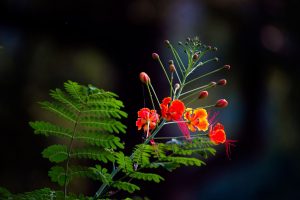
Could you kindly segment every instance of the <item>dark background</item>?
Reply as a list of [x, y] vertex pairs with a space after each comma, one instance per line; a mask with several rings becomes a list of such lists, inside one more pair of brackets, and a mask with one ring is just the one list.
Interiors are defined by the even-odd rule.
[[[0, 107], [1, 126], [0, 149], [1, 166], [0, 175], [0, 186], [6, 187], [13, 192], [24, 192], [45, 186], [56, 187], [47, 176], [47, 171], [51, 165], [46, 159], [41, 158], [40, 152], [51, 142], [40, 136], [34, 135], [27, 122], [45, 117], [45, 113], [40, 110], [36, 102], [49, 98], [48, 89], [61, 87], [64, 81], [71, 80], [86, 84], [91, 83], [101, 88], [117, 92], [126, 105], [125, 110], [130, 115], [124, 122], [128, 127], [128, 132], [125, 138], [129, 152], [134, 143], [140, 142], [141, 138], [135, 127], [136, 111], [143, 106], [143, 98], [142, 87], [138, 79], [139, 72], [147, 71], [161, 99], [167, 95], [168, 89], [159, 65], [151, 59], [151, 53], [156, 50], [166, 62], [171, 55], [163, 44], [164, 39], [168, 39], [175, 44], [179, 40], [198, 35], [203, 42], [218, 47], [216, 54], [220, 59], [220, 64], [231, 64], [231, 72], [209, 77], [212, 81], [226, 76], [228, 83], [226, 88], [212, 90], [212, 96], [207, 102], [213, 102], [219, 98], [227, 98], [230, 103], [227, 109], [221, 111], [219, 118], [226, 126], [226, 130], [230, 137], [239, 141], [232, 154], [230, 162], [225, 155], [224, 148], [220, 148], [217, 156], [207, 161], [207, 165], [200, 168], [185, 167], [172, 173], [162, 172], [166, 180], [159, 184], [145, 184], [139, 195], [157, 199], [300, 199], [299, 119], [298, 115], [299, 105], [299, 37], [298, 27], [300, 23], [298, 1], [270, 0], [186, 0], [160, 1], [156, 0], [124, 1], [49, 1], [27, 0], [1, 0], [0, 5], [0, 84], [1, 88]], [[82, 182], [75, 187], [92, 195], [100, 185]]]

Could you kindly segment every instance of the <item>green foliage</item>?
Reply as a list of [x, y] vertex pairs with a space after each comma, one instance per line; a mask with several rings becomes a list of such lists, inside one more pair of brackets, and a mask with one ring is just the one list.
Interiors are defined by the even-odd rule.
[[118, 190], [123, 190], [129, 192], [129, 193], [133, 193], [136, 190], [140, 190], [140, 188], [136, 185], [128, 182], [116, 181], [110, 186], [120, 189]]
[[134, 172], [129, 175], [132, 178], [148, 181], [153, 181], [157, 183], [158, 183], [162, 180], [164, 180], [164, 178], [156, 174], [150, 173]]
[[104, 183], [109, 185], [110, 183], [111, 185], [112, 179], [112, 178], [110, 174], [109, 174], [107, 169], [105, 168], [103, 168], [99, 165], [94, 166], [96, 167], [92, 167], [90, 168], [97, 178], [98, 179], [102, 181]]
[[128, 173], [133, 171], [133, 164], [131, 158], [127, 156], [125, 156], [123, 152], [120, 152], [116, 154], [116, 160], [119, 165], [119, 167], [123, 172]]
[[[43, 157], [49, 159], [50, 161], [59, 164], [52, 167], [48, 174], [52, 181], [57, 183], [61, 186], [65, 186], [65, 192], [69, 183], [76, 177], [85, 177], [100, 181], [104, 183], [111, 183], [112, 179], [106, 168], [101, 167], [100, 165], [92, 166], [88, 166], [79, 160], [85, 159], [97, 161], [99, 163], [115, 162], [118, 150], [123, 149], [124, 145], [119, 138], [114, 133], [126, 133], [126, 126], [122, 124], [119, 120], [128, 116], [125, 112], [121, 110], [124, 106], [122, 102], [116, 99], [117, 95], [111, 92], [108, 92], [90, 85], [86, 87], [75, 82], [69, 81], [64, 84], [64, 89], [59, 89], [51, 90], [50, 94], [52, 101], [47, 101], [39, 102], [42, 108], [52, 113], [59, 118], [59, 123], [44, 121], [36, 121], [28, 123], [34, 130], [35, 134], [60, 138], [65, 138], [58, 144], [54, 144], [47, 147], [42, 153]], [[130, 168], [127, 162], [123, 165], [127, 171]], [[116, 162], [121, 163], [120, 159]]]

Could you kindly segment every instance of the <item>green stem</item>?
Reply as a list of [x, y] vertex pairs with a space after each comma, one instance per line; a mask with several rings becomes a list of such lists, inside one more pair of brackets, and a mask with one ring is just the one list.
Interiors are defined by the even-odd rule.
[[172, 87], [171, 82], [168, 76], [164, 66], [159, 57], [158, 59], [159, 63], [162, 68], [167, 79], [171, 87]]
[[183, 63], [176, 50], [177, 49], [173, 49], [175, 48], [170, 44], [170, 47], [174, 57], [178, 66], [180, 70], [182, 75], [184, 75], [185, 68]]
[[150, 89], [148, 82], [147, 85], [146, 83], [147, 87], [151, 101], [154, 111], [155, 109], [156, 111], [155, 107], [152, 95]]
[[78, 123], [79, 117], [80, 119], [81, 112], [79, 112], [77, 117], [75, 123], [73, 130], [72, 136], [68, 147], [67, 159], [66, 164], [65, 173], [64, 190], [64, 199], [66, 199], [67, 195], [67, 189], [68, 185], [67, 180], [68, 176], [67, 178], [69, 168], [69, 164], [71, 155], [71, 151], [75, 135]]
[[185, 83], [185, 85], [189, 84], [197, 80], [212, 74], [217, 72], [223, 69], [225, 67], [220, 67], [222, 68], [219, 68], [215, 70], [205, 74], [196, 78], [189, 81]]
[[159, 106], [160, 104], [160, 103], [154, 88], [151, 83], [149, 84], [152, 91], [153, 92], [155, 97], [158, 104]]
[[198, 90], [201, 89], [207, 88], [209, 85], [203, 85], [205, 86], [201, 86], [197, 88], [190, 90], [181, 94], [180, 96], [183, 96], [184, 95]]

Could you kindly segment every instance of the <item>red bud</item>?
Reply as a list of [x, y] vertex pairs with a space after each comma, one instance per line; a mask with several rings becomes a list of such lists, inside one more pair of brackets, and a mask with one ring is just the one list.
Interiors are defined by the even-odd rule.
[[159, 59], [159, 55], [156, 53], [152, 53], [152, 57], [154, 60], [158, 60]]
[[227, 106], [228, 104], [227, 100], [223, 99], [221, 99], [217, 101], [215, 105], [215, 107], [223, 108]]
[[207, 97], [208, 96], [208, 92], [206, 91], [202, 91], [199, 93], [199, 97], [197, 98], [202, 99], [203, 99]]
[[199, 56], [196, 52], [193, 56], [193, 61], [195, 61], [199, 59]]
[[139, 77], [142, 83], [149, 84], [150, 83], [150, 79], [148, 75], [144, 72], [141, 72], [139, 75]]
[[218, 81], [217, 84], [217, 85], [224, 86], [227, 84], [227, 80], [226, 79], [222, 79]]

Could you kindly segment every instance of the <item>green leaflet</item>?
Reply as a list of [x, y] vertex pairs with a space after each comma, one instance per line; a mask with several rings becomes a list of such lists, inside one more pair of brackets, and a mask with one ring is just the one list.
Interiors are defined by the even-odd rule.
[[162, 180], [164, 180], [164, 178], [157, 174], [150, 173], [134, 172], [129, 175], [129, 176], [133, 178], [147, 181], [153, 181], [157, 183], [158, 183]]
[[103, 168], [99, 165], [97, 165], [94, 167], [89, 168], [92, 170], [96, 177], [104, 183], [106, 184], [110, 184], [112, 182], [112, 178], [110, 174], [108, 172], [106, 168]]
[[110, 186], [117, 188], [121, 190], [128, 191], [126, 192], [132, 193], [136, 190], [140, 190], [140, 188], [136, 185], [131, 183], [118, 181], [116, 181]]
[[146, 166], [151, 163], [150, 162], [151, 154], [153, 150], [152, 146], [147, 144], [139, 144], [141, 145], [137, 145], [134, 151], [133, 155], [133, 159], [134, 163], [135, 163], [142, 166], [142, 167]]
[[[109, 161], [113, 162], [115, 159], [114, 155], [109, 151], [107, 150], [95, 147], [87, 147], [83, 148], [73, 148], [70, 153], [70, 157], [72, 158], [83, 159], [88, 159], [101, 161], [105, 163]], [[48, 158], [51, 162], [55, 162], [58, 163], [66, 160], [68, 156], [67, 146], [65, 145], [52, 145], [48, 147], [42, 152], [42, 154], [44, 158]]]
[[128, 173], [133, 171], [133, 164], [130, 158], [131, 157], [125, 156], [123, 152], [118, 152], [120, 153], [116, 153], [116, 160], [119, 165], [119, 167], [124, 173]]

